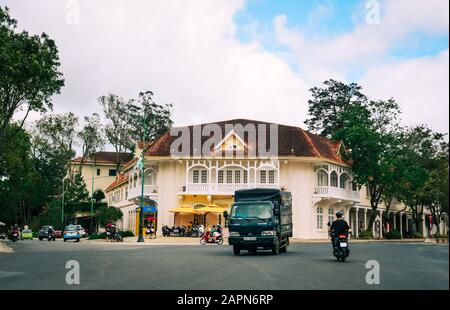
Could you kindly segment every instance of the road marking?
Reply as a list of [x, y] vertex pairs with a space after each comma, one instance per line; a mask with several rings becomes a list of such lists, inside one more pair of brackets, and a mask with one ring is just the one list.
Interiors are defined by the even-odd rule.
[[0, 278], [4, 278], [14, 276], [18, 276], [26, 274], [23, 272], [14, 272], [0, 271]]

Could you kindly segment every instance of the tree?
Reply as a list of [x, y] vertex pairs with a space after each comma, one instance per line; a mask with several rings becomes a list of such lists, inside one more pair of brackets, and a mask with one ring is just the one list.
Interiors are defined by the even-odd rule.
[[399, 160], [393, 156], [398, 155], [398, 142], [396, 130], [398, 126], [398, 118], [400, 111], [397, 103], [393, 99], [373, 101], [368, 99], [361, 91], [361, 87], [356, 84], [347, 85], [333, 80], [323, 82], [327, 87], [311, 89], [313, 99], [309, 101], [309, 117], [305, 122], [310, 129], [334, 140], [341, 140], [349, 151], [342, 155], [346, 159], [352, 161], [352, 170], [354, 174], [354, 182], [360, 187], [366, 184], [369, 193], [372, 212], [368, 225], [368, 231], [372, 228], [382, 196], [388, 188], [398, 172], [396, 164]]
[[[445, 191], [441, 188], [448, 183], [448, 143], [444, 142], [444, 135], [433, 131], [429, 127], [422, 125], [417, 126], [405, 129], [402, 135], [402, 146], [404, 157], [403, 159], [406, 164], [404, 171], [403, 180], [399, 185], [401, 192], [401, 200], [411, 209], [416, 227], [421, 227], [424, 210], [428, 206], [432, 212], [435, 218], [434, 222], [439, 223], [441, 216], [445, 209]], [[444, 203], [443, 205], [438, 204], [441, 198]]]
[[119, 170], [122, 158], [120, 154], [128, 150], [132, 151], [134, 147], [134, 143], [131, 137], [131, 127], [127, 120], [130, 119], [126, 116], [128, 112], [126, 103], [123, 98], [121, 98], [113, 94], [109, 94], [105, 96], [101, 96], [98, 100], [102, 107], [104, 115], [107, 121], [104, 130], [108, 142], [114, 147], [116, 155], [116, 170]]
[[[132, 139], [136, 141], [144, 140], [145, 141], [154, 141], [163, 135], [172, 126], [173, 122], [171, 119], [172, 109], [172, 104], [165, 104], [161, 105], [154, 102], [153, 99], [153, 92], [149, 91], [139, 93], [138, 99], [132, 99], [127, 104], [128, 113], [127, 114], [127, 121], [131, 126], [131, 131]], [[145, 118], [147, 126], [147, 131], [144, 135], [144, 129], [142, 125]]]
[[353, 105], [366, 106], [368, 101], [366, 96], [361, 93], [361, 87], [354, 83], [348, 85], [331, 79], [323, 83], [326, 87], [322, 88], [316, 87], [310, 89], [312, 95], [312, 99], [308, 101], [309, 106], [308, 117], [305, 123], [310, 131], [314, 132], [327, 137], [331, 137], [333, 133], [343, 128], [343, 124], [341, 122], [340, 113], [344, 111], [349, 107]]
[[93, 200], [94, 198], [95, 202], [99, 203], [100, 202], [104, 199], [105, 199], [105, 195], [103, 191], [99, 189], [95, 191], [93, 195]]
[[102, 207], [97, 210], [97, 215], [98, 223], [102, 226], [106, 226], [107, 223], [111, 221], [111, 222], [115, 222], [123, 218], [123, 214], [121, 210], [115, 207]]
[[81, 142], [82, 148], [82, 154], [80, 163], [79, 168], [79, 173], [81, 174], [85, 160], [89, 157], [92, 157], [94, 153], [98, 151], [104, 144], [104, 139], [102, 133], [102, 128], [99, 115], [96, 113], [94, 113], [90, 116], [84, 117], [85, 123], [83, 128], [77, 135]]
[[80, 173], [76, 173], [73, 181], [68, 187], [65, 194], [65, 198], [68, 203], [88, 202], [89, 194], [85, 181]]
[[[19, 131], [23, 126], [30, 112], [34, 111], [42, 113], [52, 108], [51, 97], [59, 93], [64, 84], [62, 73], [58, 71], [60, 65], [57, 47], [54, 42], [44, 32], [40, 36], [32, 35], [25, 31], [16, 32], [17, 21], [10, 17], [8, 8], [0, 8], [0, 131], [0, 149], [4, 143]], [[24, 110], [25, 114], [19, 121], [16, 129], [7, 135], [7, 129], [15, 114], [20, 110]]]

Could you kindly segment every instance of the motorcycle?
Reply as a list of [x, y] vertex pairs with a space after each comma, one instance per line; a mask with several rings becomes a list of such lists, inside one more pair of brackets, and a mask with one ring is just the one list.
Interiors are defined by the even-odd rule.
[[11, 234], [10, 239], [13, 242], [15, 242], [19, 240], [19, 234], [18, 230], [14, 230]]
[[209, 231], [208, 231], [201, 237], [200, 242], [201, 245], [212, 244], [222, 245], [224, 240], [222, 234], [220, 234], [216, 237], [215, 238], [211, 235]]
[[165, 224], [162, 228], [162, 233], [164, 237], [172, 236], [171, 235], [172, 233], [172, 229], [170, 228], [166, 225]]
[[335, 241], [333, 252], [334, 255], [338, 261], [344, 262], [349, 255], [350, 251], [348, 245], [348, 236], [344, 234], [339, 234]]
[[55, 238], [54, 233], [49, 233], [47, 239], [49, 241], [53, 241], [51, 240], [55, 241]]
[[120, 232], [114, 232], [113, 235], [113, 240], [115, 240], [117, 242], [123, 242], [123, 237], [118, 233]]

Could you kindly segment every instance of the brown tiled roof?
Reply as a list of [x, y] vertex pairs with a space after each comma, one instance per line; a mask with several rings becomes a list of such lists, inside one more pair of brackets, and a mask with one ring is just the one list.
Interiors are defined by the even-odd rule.
[[[326, 138], [306, 131], [297, 127], [278, 124], [278, 156], [310, 157], [321, 158], [344, 163], [343, 159], [338, 154], [338, 150], [341, 143], [338, 141], [332, 141]], [[150, 146], [146, 152], [146, 156], [171, 156], [170, 149], [171, 143], [178, 137], [172, 137], [168, 131]], [[233, 125], [238, 124], [245, 126], [248, 124], [254, 124], [257, 129], [259, 124], [266, 124], [266, 130], [267, 148], [270, 144], [270, 123], [245, 119], [234, 119], [232, 120], [210, 123], [219, 125], [222, 131], [223, 137], [230, 133], [225, 131], [225, 124]], [[193, 126], [187, 126], [185, 127], [177, 127], [177, 129], [184, 128], [188, 128], [190, 133], [191, 142], [192, 144]], [[257, 154], [257, 145], [247, 145], [248, 148], [255, 149]], [[248, 136], [246, 132], [243, 140], [248, 144]], [[211, 137], [202, 137], [202, 143]], [[207, 124], [200, 124], [202, 129]], [[192, 148], [190, 149], [191, 155], [193, 154]], [[257, 137], [258, 140], [258, 132]]]
[[[117, 159], [117, 157], [116, 152], [101, 151], [94, 154], [95, 162], [98, 163], [102, 163], [115, 164]], [[130, 161], [133, 157], [133, 153], [119, 153], [119, 159], [121, 163]], [[82, 157], [78, 157], [71, 160], [74, 163], [81, 162]], [[86, 162], [90, 162], [90, 158], [86, 158]]]
[[128, 181], [128, 174], [126, 173], [122, 173], [118, 175], [117, 179], [106, 188], [105, 192], [108, 192], [125, 183]]

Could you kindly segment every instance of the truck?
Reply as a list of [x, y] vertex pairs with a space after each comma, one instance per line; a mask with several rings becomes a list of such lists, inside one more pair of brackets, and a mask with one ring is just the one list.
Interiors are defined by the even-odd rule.
[[246, 250], [251, 253], [255, 253], [260, 249], [267, 250], [271, 250], [273, 255], [277, 255], [281, 252], [286, 252], [289, 245], [289, 237], [292, 237], [293, 226], [292, 223], [292, 196], [290, 192], [284, 191], [277, 189], [257, 188], [236, 191], [234, 196], [235, 200], [229, 212], [225, 211], [224, 216], [228, 223], [229, 233], [228, 243], [233, 246], [234, 255], [240, 255], [241, 250]]

